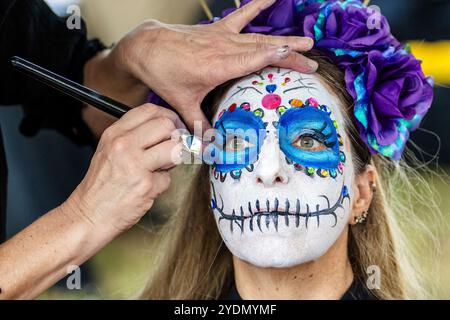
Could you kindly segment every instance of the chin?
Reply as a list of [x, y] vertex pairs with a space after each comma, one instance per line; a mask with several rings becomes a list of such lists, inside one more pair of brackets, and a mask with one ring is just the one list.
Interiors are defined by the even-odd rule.
[[311, 242], [307, 240], [305, 235], [300, 235], [296, 237], [286, 237], [278, 235], [265, 234], [255, 237], [245, 236], [239, 241], [234, 241], [228, 238], [225, 242], [228, 248], [234, 256], [250, 264], [260, 268], [289, 268], [314, 261], [320, 259], [331, 247], [334, 241], [329, 241]]

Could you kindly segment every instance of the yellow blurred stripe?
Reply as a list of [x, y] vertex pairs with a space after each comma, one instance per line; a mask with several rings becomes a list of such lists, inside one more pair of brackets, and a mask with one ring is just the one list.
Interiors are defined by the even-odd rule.
[[423, 61], [422, 66], [426, 75], [430, 75], [434, 77], [437, 83], [446, 84], [450, 84], [450, 41], [427, 42], [417, 41], [410, 41], [411, 49], [412, 52], [416, 58]]

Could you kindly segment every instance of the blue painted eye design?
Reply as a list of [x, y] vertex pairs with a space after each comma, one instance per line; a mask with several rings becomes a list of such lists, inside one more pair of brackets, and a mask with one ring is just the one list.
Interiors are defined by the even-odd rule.
[[256, 146], [252, 142], [248, 141], [241, 137], [237, 135], [232, 135], [228, 137], [227, 137], [224, 150], [227, 152], [240, 152], [254, 147]]
[[216, 171], [224, 173], [241, 170], [247, 167], [257, 161], [261, 147], [266, 135], [266, 127], [262, 119], [250, 111], [242, 108], [236, 108], [225, 112], [216, 123], [214, 127], [216, 130], [214, 145], [214, 161], [213, 166]]
[[328, 170], [333, 170], [337, 168], [340, 162], [340, 155], [338, 137], [336, 129], [329, 115], [315, 107], [308, 106], [301, 108], [292, 108], [283, 113], [278, 124], [279, 139], [280, 147], [288, 159], [297, 164], [305, 167], [320, 168]]
[[311, 137], [307, 136], [302, 136], [293, 143], [293, 147], [294, 146], [300, 149], [310, 151], [320, 151], [325, 149], [325, 145]]

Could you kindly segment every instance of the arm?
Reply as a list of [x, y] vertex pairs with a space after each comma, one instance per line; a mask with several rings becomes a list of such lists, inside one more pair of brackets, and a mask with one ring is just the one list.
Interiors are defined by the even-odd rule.
[[65, 204], [51, 211], [7, 242], [0, 246], [0, 299], [28, 299], [36, 297], [41, 293], [66, 275], [68, 266], [73, 265], [80, 265], [104, 246], [110, 239], [78, 217], [72, 210], [69, 205]]
[[68, 265], [81, 265], [114, 238], [136, 224], [140, 219], [152, 206], [156, 198], [170, 186], [170, 176], [167, 170], [178, 164], [181, 145], [176, 141], [171, 141], [171, 135], [176, 128], [182, 128], [181, 120], [173, 112], [154, 105], [147, 104], [131, 111], [104, 132], [87, 174], [81, 183], [67, 201], [47, 214], [10, 240], [0, 246], [0, 299], [27, 299], [34, 298], [66, 275]]

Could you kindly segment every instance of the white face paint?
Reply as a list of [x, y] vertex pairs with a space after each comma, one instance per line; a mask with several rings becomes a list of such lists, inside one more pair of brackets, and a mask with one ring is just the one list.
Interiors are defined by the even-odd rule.
[[[317, 75], [308, 75], [284, 69], [266, 68], [260, 73], [243, 78], [231, 87], [221, 102], [212, 124], [228, 128], [226, 118], [230, 113], [245, 109], [250, 116], [259, 116], [266, 125], [266, 135], [262, 141], [258, 158], [243, 167], [229, 171], [226, 166], [216, 166], [211, 168], [211, 183], [212, 205], [219, 230], [225, 243], [233, 255], [256, 266], [263, 267], [289, 267], [318, 259], [328, 251], [342, 233], [349, 220], [350, 210], [350, 198], [349, 193], [353, 176], [352, 162], [348, 140], [342, 127], [344, 123], [339, 101], [322, 83]], [[284, 139], [277, 128], [288, 128]], [[339, 143], [337, 134], [341, 136], [343, 145]], [[337, 162], [330, 161], [337, 153]], [[241, 143], [231, 143], [233, 149]], [[292, 114], [292, 119], [282, 116]], [[326, 163], [328, 170], [321, 170]], [[287, 140], [295, 143], [286, 144]], [[299, 107], [301, 100], [304, 106]], [[294, 113], [301, 109], [302, 113]]]

